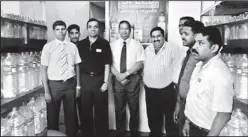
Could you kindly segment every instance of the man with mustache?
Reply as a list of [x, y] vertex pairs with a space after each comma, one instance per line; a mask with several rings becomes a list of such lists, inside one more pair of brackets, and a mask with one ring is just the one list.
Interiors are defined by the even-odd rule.
[[[65, 39], [66, 33], [66, 25], [64, 21], [59, 20], [54, 22], [53, 26], [53, 30], [55, 35], [55, 40], [48, 43], [43, 47], [41, 56], [42, 72], [43, 84], [45, 92], [45, 99], [47, 103], [47, 126], [48, 130], [59, 130], [59, 118], [61, 102], [63, 99], [64, 114], [64, 118], [66, 130], [66, 134], [69, 136], [76, 136], [77, 132], [77, 125], [78, 123], [77, 118], [76, 103], [75, 98], [78, 97], [80, 90], [79, 63], [82, 61], [79, 55], [77, 46], [70, 42]], [[73, 69], [76, 68], [76, 71]]]
[[76, 45], [78, 45], [79, 40], [80, 36], [80, 27], [79, 26], [75, 24], [71, 24], [68, 28], [67, 31], [68, 29], [68, 36], [70, 39], [70, 41]]
[[218, 136], [230, 119], [232, 110], [234, 93], [233, 80], [231, 72], [227, 66], [220, 57], [220, 51], [222, 47], [222, 43], [220, 31], [216, 27], [212, 26], [208, 26], [200, 30], [196, 35], [196, 43], [194, 47], [196, 54], [194, 51], [193, 55], [195, 59], [201, 62], [197, 63], [192, 75], [190, 82], [190, 87], [189, 92], [186, 99], [185, 114], [187, 118], [184, 125], [183, 130], [184, 136]]
[[111, 43], [111, 48], [113, 56], [113, 63], [111, 69], [113, 75], [113, 87], [115, 107], [116, 123], [116, 128], [117, 132], [116, 137], [123, 137], [125, 133], [126, 109], [126, 105], [127, 103], [130, 111], [130, 120], [129, 125], [131, 133], [131, 137], [139, 137], [138, 131], [139, 125], [139, 103], [140, 81], [141, 77], [139, 72], [143, 66], [143, 62], [145, 58], [144, 49], [141, 43], [131, 38], [130, 37], [131, 30], [131, 26], [129, 22], [124, 20], [119, 23], [119, 32], [121, 38]]
[[204, 25], [202, 22], [198, 21], [186, 21], [183, 25], [181, 32], [181, 37], [183, 41], [183, 45], [188, 48], [186, 55], [184, 54], [185, 57], [183, 62], [182, 63], [182, 67], [179, 75], [177, 89], [178, 94], [176, 106], [174, 113], [174, 122], [178, 123], [179, 121], [179, 135], [182, 136], [182, 129], [184, 124], [185, 118], [184, 111], [185, 105], [185, 101], [189, 88], [189, 83], [191, 76], [196, 64], [198, 61], [194, 59], [192, 54], [190, 52], [195, 43], [195, 37], [197, 33], [200, 29], [204, 27]]
[[79, 102], [78, 107], [81, 125], [81, 129], [83, 136], [88, 137], [107, 137], [108, 135], [108, 90], [107, 92], [108, 87], [110, 70], [110, 64], [112, 64], [112, 55], [110, 47], [109, 42], [99, 37], [99, 20], [92, 18], [87, 21], [87, 28], [89, 36], [78, 43], [78, 47], [79, 53], [83, 63], [80, 63], [80, 70], [82, 90], [79, 98]]
[[165, 115], [165, 122], [166, 120], [165, 127], [167, 136], [178, 136], [177, 131], [178, 132], [176, 124], [173, 120], [173, 113], [175, 108], [176, 100], [176, 92], [174, 88], [174, 83], [177, 83], [177, 79], [178, 75], [175, 70], [177, 66], [176, 64], [178, 57], [178, 50], [174, 44], [165, 41], [164, 32], [163, 28], [156, 27], [151, 30], [150, 34], [153, 45], [148, 46], [145, 51], [146, 58], [144, 62], [144, 74], [143, 79], [145, 86], [147, 111], [148, 123], [150, 130], [149, 137], [162, 137], [162, 132], [163, 118]]

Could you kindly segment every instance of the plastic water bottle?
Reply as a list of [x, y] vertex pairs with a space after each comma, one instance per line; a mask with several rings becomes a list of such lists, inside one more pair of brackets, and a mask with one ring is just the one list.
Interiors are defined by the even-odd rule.
[[228, 136], [247, 136], [247, 131], [248, 125], [247, 127], [248, 120], [244, 113], [241, 111], [242, 110], [238, 108], [234, 110], [232, 115], [231, 118], [231, 119], [228, 123]]
[[235, 82], [236, 88], [237, 98], [244, 99], [248, 99], [248, 75], [247, 77], [248, 73], [248, 63], [247, 54], [243, 54], [241, 58], [239, 60], [237, 64], [236, 80]]
[[19, 89], [20, 93], [24, 93], [28, 91], [29, 91], [28, 85], [29, 85], [28, 69], [27, 65], [27, 61], [26, 56], [24, 52], [22, 52], [21, 55], [18, 60], [18, 71], [19, 85]]
[[7, 56], [2, 63], [3, 63], [2, 70], [3, 81], [2, 82], [2, 93], [4, 98], [12, 98], [17, 96], [18, 94], [18, 85], [17, 74], [18, 76], [16, 65], [16, 60], [11, 53], [7, 53]]
[[232, 55], [229, 53], [226, 57], [226, 63], [230, 70], [232, 74], [234, 80], [236, 77], [236, 71], [235, 60], [234, 60]]

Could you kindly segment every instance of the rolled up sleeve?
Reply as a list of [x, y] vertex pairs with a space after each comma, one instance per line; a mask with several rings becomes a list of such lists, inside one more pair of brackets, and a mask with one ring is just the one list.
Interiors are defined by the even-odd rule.
[[49, 60], [50, 56], [49, 49], [50, 45], [48, 44], [47, 44], [43, 47], [41, 55], [41, 65], [45, 66], [49, 66]]
[[82, 60], [81, 60], [77, 46], [75, 44], [75, 62], [73, 63], [77, 64], [81, 63]]

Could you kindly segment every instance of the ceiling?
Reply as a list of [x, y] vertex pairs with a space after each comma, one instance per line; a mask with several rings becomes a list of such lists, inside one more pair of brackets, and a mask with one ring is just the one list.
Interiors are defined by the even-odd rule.
[[105, 8], [105, 1], [90, 1], [91, 3], [102, 8]]

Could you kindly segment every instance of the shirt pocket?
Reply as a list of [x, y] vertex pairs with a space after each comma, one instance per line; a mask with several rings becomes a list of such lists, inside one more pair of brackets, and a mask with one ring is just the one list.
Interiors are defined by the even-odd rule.
[[72, 53], [67, 53], [67, 59], [69, 66], [69, 68], [74, 66], [75, 62], [75, 57], [73, 53], [71, 52]]

